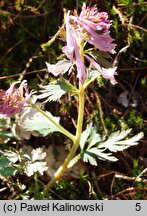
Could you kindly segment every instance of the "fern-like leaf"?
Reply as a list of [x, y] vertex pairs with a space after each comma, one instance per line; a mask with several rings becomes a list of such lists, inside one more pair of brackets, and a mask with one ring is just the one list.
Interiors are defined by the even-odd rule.
[[138, 144], [138, 142], [142, 137], [143, 139], [143, 133], [141, 132], [138, 134], [128, 139], [122, 140], [123, 139], [130, 133], [131, 129], [128, 130], [120, 132], [119, 131], [112, 134], [110, 136], [106, 141], [100, 144], [99, 143], [99, 148], [106, 148], [110, 150], [112, 152], [122, 151], [127, 148]]
[[[40, 113], [39, 112], [37, 113], [31, 118], [27, 120], [23, 126], [24, 130], [32, 131], [36, 131], [40, 133], [43, 136], [49, 135], [48, 134], [53, 132], [60, 131], [59, 128], [58, 128], [45, 117]], [[54, 117], [50, 112], [46, 112], [46, 114], [50, 116], [55, 122], [59, 124], [59, 122], [60, 118], [58, 117]]]
[[[114, 156], [113, 156], [111, 152], [123, 151], [125, 149], [131, 146], [137, 145], [139, 140], [143, 137], [143, 133], [142, 132], [130, 138], [126, 139], [125, 139], [127, 135], [131, 132], [131, 129], [130, 129], [123, 131], [118, 131], [114, 133], [111, 134], [106, 141], [102, 141], [105, 140], [96, 132], [96, 128], [91, 125], [88, 125], [85, 131], [83, 131], [81, 138], [80, 144], [81, 150], [81, 154], [80, 152], [81, 157], [84, 162], [88, 162], [93, 165], [97, 165], [97, 159], [103, 160], [107, 160], [113, 162], [117, 161], [118, 159]], [[110, 152], [107, 151], [109, 150]]]
[[40, 88], [43, 89], [39, 91], [42, 93], [38, 96], [38, 99], [42, 99], [47, 98], [45, 102], [50, 101], [55, 101], [61, 98], [66, 92], [70, 92], [75, 93], [78, 91], [76, 88], [63, 78], [61, 78], [57, 80], [53, 82], [52, 82], [48, 85], [44, 86], [40, 85]]

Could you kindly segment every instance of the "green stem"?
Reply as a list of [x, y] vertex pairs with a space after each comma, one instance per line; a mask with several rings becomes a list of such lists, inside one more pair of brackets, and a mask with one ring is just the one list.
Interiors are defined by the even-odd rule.
[[[80, 143], [80, 141], [82, 130], [84, 114], [84, 88], [81, 82], [79, 80], [79, 92], [78, 90], [79, 98], [79, 107], [78, 114], [77, 127], [75, 141], [74, 139], [73, 145], [67, 157], [63, 163], [59, 168], [52, 179], [51, 180], [46, 186], [45, 189], [45, 191], [49, 191], [53, 185], [62, 175], [67, 169], [70, 162], [73, 159], [78, 148]], [[84, 61], [84, 41], [80, 40], [79, 43], [79, 49], [80, 55], [83, 61]]]
[[67, 157], [63, 163], [59, 168], [52, 179], [51, 180], [46, 186], [45, 189], [45, 191], [49, 191], [50, 189], [53, 185], [62, 175], [67, 169], [68, 165], [73, 158], [79, 146], [82, 130], [84, 114], [84, 89], [82, 84], [80, 82], [79, 87], [79, 106], [78, 119], [77, 126], [76, 137], [73, 145]]
[[75, 136], [68, 131], [63, 127], [52, 119], [51, 116], [50, 116], [36, 105], [32, 103], [30, 101], [27, 103], [32, 104], [30, 105], [44, 116], [54, 125], [58, 128], [60, 132], [67, 136], [69, 138], [74, 142], [75, 140]]
[[38, 174], [36, 173], [34, 174], [35, 188], [35, 189], [36, 194], [39, 190], [38, 178]]

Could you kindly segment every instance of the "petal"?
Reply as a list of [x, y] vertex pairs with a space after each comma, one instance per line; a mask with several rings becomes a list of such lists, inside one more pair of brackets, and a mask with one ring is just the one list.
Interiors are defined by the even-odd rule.
[[7, 95], [8, 95], [12, 94], [14, 90], [14, 86], [18, 83], [20, 83], [20, 81], [15, 81], [17, 82], [13, 82], [10, 86], [8, 90], [6, 91]]
[[73, 56], [75, 52], [76, 63], [77, 69], [77, 76], [82, 83], [84, 83], [84, 82], [86, 78], [86, 72], [85, 68], [84, 63], [82, 60], [80, 55], [78, 46], [75, 36], [73, 36], [74, 32], [73, 35], [71, 31], [70, 20], [71, 16], [69, 16], [69, 12], [70, 14], [69, 10], [66, 17], [66, 32], [67, 46], [63, 47], [63, 52], [65, 52], [65, 53], [72, 63], [73, 63]]
[[100, 74], [101, 72], [101, 75], [105, 78], [110, 80], [111, 84], [113, 84], [113, 85], [117, 83], [117, 82], [114, 77], [114, 76], [116, 73], [116, 71], [117, 67], [109, 68], [107, 69], [102, 67], [102, 69], [100, 66], [95, 60], [87, 55], [85, 55], [86, 59], [88, 59], [89, 62], [92, 63], [93, 66], [97, 69]]
[[113, 41], [113, 40], [110, 35], [106, 34], [104, 36], [104, 34], [102, 35], [94, 33], [91, 36], [91, 38], [89, 38], [88, 42], [93, 45], [100, 50], [103, 51], [109, 52], [113, 54], [115, 53], [115, 50], [114, 50], [116, 46], [116, 44], [111, 42]]
[[96, 30], [101, 30], [99, 29], [98, 29], [97, 24], [97, 23], [92, 22], [89, 20], [84, 19], [79, 17], [78, 20], [80, 20], [83, 24], [87, 25], [92, 29], [96, 31]]
[[112, 67], [114, 68], [107, 68], [109, 69], [103, 68], [102, 67], [102, 72], [101, 73], [104, 78], [109, 79], [112, 85], [116, 84], [117, 82], [114, 77], [114, 76], [116, 73], [116, 71], [117, 67]]
[[117, 44], [113, 43], [112, 44], [113, 40], [109, 34], [109, 32], [108, 32], [104, 34], [99, 34], [96, 32], [91, 28], [87, 25], [83, 23], [79, 20], [77, 21], [90, 35], [88, 39], [86, 38], [85, 38], [89, 43], [93, 45], [97, 48], [102, 51], [107, 51], [113, 54], [115, 53], [115, 49], [114, 51], [116, 45]]
[[27, 87], [27, 83], [25, 79], [20, 85], [21, 86], [17, 89], [18, 88], [14, 88], [15, 84], [20, 83], [20, 81], [12, 83], [7, 91], [1, 91], [2, 93], [1, 97], [2, 95], [0, 106], [0, 113], [9, 117], [10, 117], [20, 112], [21, 112], [22, 108], [27, 101], [30, 97], [32, 95], [32, 91], [29, 95], [28, 92]]
[[[88, 26], [95, 31], [97, 31], [98, 29], [98, 31], [102, 30], [103, 34], [105, 32], [111, 27], [112, 23], [109, 19], [108, 21], [108, 17], [107, 13], [103, 12], [99, 13], [97, 13], [96, 17], [92, 17], [88, 19], [85, 18], [87, 17], [80, 17], [79, 15], [78, 20], [79, 20], [84, 24]], [[97, 22], [96, 20], [97, 18]]]
[[77, 76], [81, 82], [83, 84], [86, 78], [86, 69], [83, 61], [80, 55], [78, 46], [76, 40], [74, 45], [75, 49], [75, 53], [76, 59], [77, 73], [78, 73]]
[[74, 47], [74, 39], [70, 29], [70, 15], [69, 17], [70, 12], [69, 10], [66, 16], [66, 36], [67, 46], [63, 47], [62, 51], [65, 53], [72, 63], [73, 63], [73, 59]]

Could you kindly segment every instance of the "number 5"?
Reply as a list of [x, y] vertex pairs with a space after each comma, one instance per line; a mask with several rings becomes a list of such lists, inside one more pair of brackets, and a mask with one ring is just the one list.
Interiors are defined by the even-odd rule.
[[136, 211], [140, 211], [141, 209], [141, 203], [136, 203], [135, 208]]

